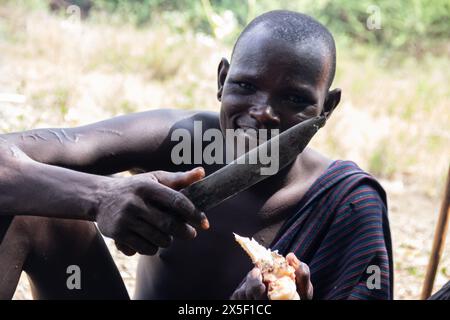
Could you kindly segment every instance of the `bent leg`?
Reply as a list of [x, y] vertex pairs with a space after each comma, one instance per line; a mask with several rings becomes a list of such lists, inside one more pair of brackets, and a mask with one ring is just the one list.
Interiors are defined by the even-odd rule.
[[[5, 270], [3, 281], [8, 285], [0, 289], [3, 298], [11, 298], [22, 270], [26, 272], [29, 278], [34, 299], [129, 299], [125, 286], [118, 270], [100, 234], [92, 222], [36, 217], [20, 217], [16, 216], [8, 230], [1, 244], [2, 248], [0, 256], [0, 272]], [[77, 289], [67, 285], [68, 279], [72, 274], [69, 267], [74, 265], [79, 267], [81, 288]]]
[[[38, 299], [129, 299], [124, 283], [116, 266], [102, 237], [93, 223], [84, 221], [32, 217], [39, 220], [39, 226], [43, 229], [39, 232], [35, 232], [32, 240], [30, 253], [25, 265], [24, 269], [29, 277], [34, 297]], [[72, 275], [69, 266], [76, 266], [80, 271], [81, 289], [75, 289], [68, 285], [68, 278]]]
[[0, 282], [0, 300], [12, 299], [18, 283], [25, 262], [29, 252], [29, 239], [24, 221], [24, 217], [14, 217], [11, 222], [11, 217], [1, 217], [0, 220]]

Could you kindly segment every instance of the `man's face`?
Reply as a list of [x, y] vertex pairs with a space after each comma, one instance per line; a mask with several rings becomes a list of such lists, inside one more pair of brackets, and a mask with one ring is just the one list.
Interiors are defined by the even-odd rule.
[[283, 131], [292, 126], [310, 118], [321, 114], [327, 95], [327, 73], [329, 69], [329, 59], [323, 56], [322, 51], [311, 44], [292, 44], [285, 40], [274, 38], [264, 26], [257, 26], [242, 37], [235, 49], [231, 64], [228, 69], [226, 60], [222, 62], [219, 68], [219, 88], [218, 97], [221, 102], [220, 118], [222, 130], [229, 129], [268, 129], [277, 128]]

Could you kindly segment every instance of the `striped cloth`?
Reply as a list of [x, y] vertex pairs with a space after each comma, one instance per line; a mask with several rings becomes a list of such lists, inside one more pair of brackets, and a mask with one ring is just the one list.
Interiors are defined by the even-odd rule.
[[[364, 172], [354, 162], [337, 160], [333, 162], [326, 171], [313, 184], [299, 203], [294, 215], [282, 227], [271, 246], [273, 250], [277, 249], [283, 255], [293, 251], [298, 258], [309, 266], [311, 273], [311, 279], [314, 289], [314, 299], [393, 299], [393, 269], [391, 239], [387, 211], [387, 202], [384, 190], [372, 176]], [[378, 275], [379, 282], [374, 278]]]

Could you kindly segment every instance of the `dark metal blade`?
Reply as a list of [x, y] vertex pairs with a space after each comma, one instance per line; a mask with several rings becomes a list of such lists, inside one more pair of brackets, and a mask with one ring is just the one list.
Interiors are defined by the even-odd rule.
[[268, 154], [267, 149], [277, 144], [279, 148], [279, 167], [275, 174], [292, 162], [304, 149], [318, 130], [325, 124], [326, 120], [325, 116], [319, 116], [305, 121], [292, 127], [262, 144], [210, 175], [201, 180], [194, 183], [181, 191], [185, 195], [201, 210], [205, 211], [216, 206], [225, 200], [263, 180], [271, 176], [261, 174], [261, 168], [268, 167], [258, 161], [256, 164], [251, 164], [247, 161], [258, 154]]

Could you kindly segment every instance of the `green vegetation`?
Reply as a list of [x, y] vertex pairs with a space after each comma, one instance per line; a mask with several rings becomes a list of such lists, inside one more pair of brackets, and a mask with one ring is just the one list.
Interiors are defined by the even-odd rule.
[[[218, 26], [214, 23], [214, 14], [222, 18], [227, 11], [232, 11], [236, 21], [236, 33], [254, 17], [266, 11], [276, 9], [287, 9], [299, 11], [312, 15], [327, 26], [343, 39], [385, 46], [391, 48], [401, 48], [405, 47], [414, 48], [419, 52], [436, 39], [445, 39], [450, 37], [450, 30], [448, 26], [450, 15], [450, 2], [443, 0], [429, 1], [425, 0], [381, 1], [364, 0], [356, 1], [341, 0], [301, 1], [247, 0], [238, 5], [232, 0], [219, 0], [215, 1], [203, 0], [186, 0], [178, 1], [156, 0], [136, 0], [132, 1], [116, 0], [96, 0], [93, 8], [105, 9], [132, 20], [139, 25], [150, 22], [166, 12], [172, 12], [166, 22], [183, 21], [191, 28], [214, 35]], [[379, 17], [379, 29], [371, 23], [377, 23]], [[367, 32], [368, 26], [372, 28], [373, 32]]]
[[[243, 26], [256, 15], [268, 10], [284, 8], [306, 12], [326, 24], [337, 39], [338, 59], [335, 86], [343, 89], [342, 102], [323, 133], [314, 140], [315, 146], [332, 157], [352, 159], [378, 177], [403, 180], [408, 183], [417, 183], [427, 195], [436, 196], [440, 193], [436, 186], [443, 183], [449, 160], [450, 146], [449, 82], [450, 76], [448, 61], [450, 30], [449, 25], [449, 1], [378, 1], [310, 0], [298, 1], [250, 0], [238, 2], [230, 0], [168, 0], [72, 0], [85, 12], [77, 30], [76, 23], [69, 27], [73, 13], [64, 8], [49, 13], [48, 0], [7, 0], [0, 7], [0, 45], [4, 59], [17, 71], [3, 81], [12, 92], [19, 92], [27, 97], [27, 112], [16, 108], [1, 108], [0, 115], [10, 119], [0, 124], [0, 130], [24, 129], [32, 125], [76, 125], [119, 114], [161, 107], [217, 110], [218, 104], [215, 98], [216, 68], [220, 57], [229, 55], [232, 43]], [[375, 26], [378, 20], [381, 29], [368, 30]]]
[[[138, 26], [145, 26], [162, 20], [167, 24], [179, 31], [184, 28], [213, 35], [218, 35], [217, 28], [222, 28], [224, 23], [232, 24], [233, 28], [230, 32], [233, 36], [254, 17], [268, 10], [281, 9], [288, 9], [303, 12], [313, 16], [323, 23], [342, 39], [377, 45], [382, 45], [388, 48], [409, 48], [421, 53], [435, 44], [437, 40], [450, 38], [450, 30], [448, 26], [450, 16], [450, 2], [446, 0], [402, 0], [398, 1], [382, 0], [305, 0], [301, 1], [281, 0], [246, 0], [242, 1], [228, 0], [70, 0], [69, 2], [87, 9], [92, 17], [96, 17], [98, 13], [107, 13], [122, 22], [132, 23]], [[31, 8], [43, 8], [46, 4], [46, 0], [19, 0], [18, 2], [26, 5]], [[227, 14], [231, 13], [231, 20], [227, 22]]]

